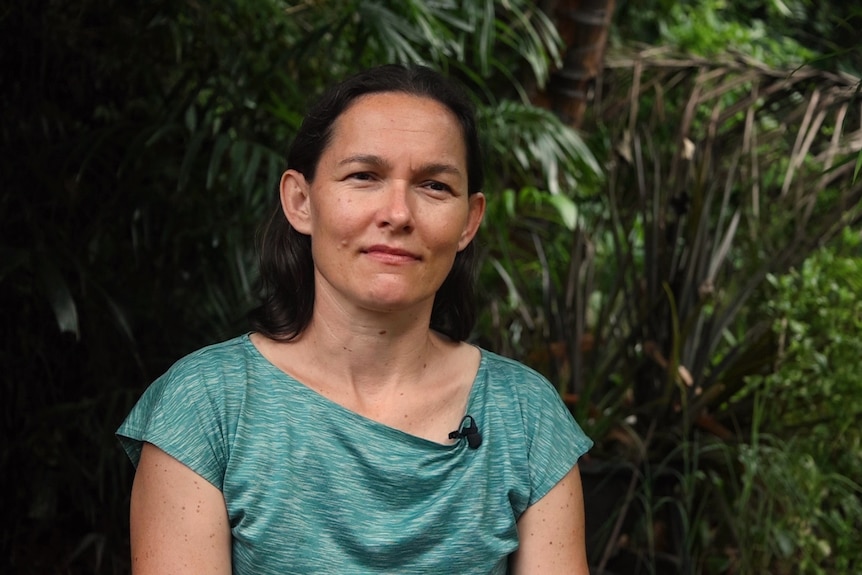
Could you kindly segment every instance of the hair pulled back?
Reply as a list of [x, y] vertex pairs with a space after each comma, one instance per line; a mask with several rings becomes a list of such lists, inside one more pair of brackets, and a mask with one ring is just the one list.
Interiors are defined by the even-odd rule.
[[[479, 141], [473, 107], [469, 99], [456, 85], [434, 70], [419, 66], [384, 65], [363, 71], [330, 88], [307, 113], [294, 139], [287, 156], [288, 168], [300, 172], [310, 184], [314, 179], [320, 158], [331, 141], [334, 122], [359, 98], [369, 94], [392, 92], [404, 93], [431, 99], [446, 107], [457, 119], [461, 127], [466, 149], [468, 195], [482, 191], [484, 175]], [[260, 241], [260, 268], [261, 302], [249, 315], [252, 329], [274, 339], [287, 341], [298, 337], [308, 325], [312, 317], [315, 294], [311, 238], [295, 230], [289, 223], [278, 201], [262, 230]], [[473, 241], [456, 255], [452, 269], [435, 296], [430, 322], [431, 328], [459, 341], [468, 338], [476, 319], [475, 289], [476, 248]]]

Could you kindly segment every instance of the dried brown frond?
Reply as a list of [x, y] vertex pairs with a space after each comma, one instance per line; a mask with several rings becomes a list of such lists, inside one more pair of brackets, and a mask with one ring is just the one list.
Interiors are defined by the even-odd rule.
[[[658, 153], [663, 198], [687, 192], [695, 184], [726, 182], [732, 178], [735, 201], [743, 210], [749, 235], [768, 242], [785, 241], [784, 251], [778, 244], [769, 246], [786, 257], [778, 258], [788, 264], [797, 262], [807, 252], [798, 250], [798, 244], [819, 245], [847, 223], [860, 217], [856, 209], [862, 196], [862, 181], [853, 181], [854, 164], [862, 148], [862, 103], [859, 77], [805, 66], [790, 70], [776, 70], [741, 54], [718, 59], [678, 56], [664, 48], [646, 48], [634, 54], [610, 54], [606, 60], [604, 100], [596, 104], [595, 118], [607, 125], [624, 160], [631, 159], [631, 143], [637, 133], [651, 138], [663, 130], [673, 144], [672, 153]], [[793, 222], [796, 232], [790, 239], [783, 233], [770, 237], [777, 209], [782, 212], [782, 218]], [[728, 159], [741, 152], [740, 162], [731, 165]], [[673, 126], [673, 133], [667, 134], [668, 126]]]
[[[862, 147], [862, 110], [859, 78], [809, 67], [778, 71], [739, 54], [717, 59], [678, 56], [663, 48], [648, 48], [632, 54], [611, 54], [606, 58], [600, 102], [596, 102], [591, 121], [602, 125], [616, 154], [608, 161], [608, 220], [595, 223], [615, 234], [615, 282], [611, 285], [583, 285], [573, 314], [586, 315], [584, 304], [595, 291], [605, 302], [595, 325], [597, 340], [609, 342], [600, 365], [581, 365], [575, 353], [573, 373], [590, 373], [596, 385], [612, 374], [623, 359], [634, 363], [621, 376], [634, 390], [637, 405], [648, 406], [649, 417], [667, 417], [675, 397], [685, 402], [684, 428], [740, 390], [747, 376], [768, 369], [771, 345], [767, 318], [758, 318], [748, 306], [764, 286], [767, 275], [785, 272], [842, 229], [862, 219], [862, 178], [854, 179], [854, 169]], [[572, 262], [578, 268], [572, 277], [590, 277], [592, 266], [609, 264], [590, 257]], [[575, 342], [585, 335], [577, 324], [573, 333]], [[576, 379], [571, 391], [582, 391]]]

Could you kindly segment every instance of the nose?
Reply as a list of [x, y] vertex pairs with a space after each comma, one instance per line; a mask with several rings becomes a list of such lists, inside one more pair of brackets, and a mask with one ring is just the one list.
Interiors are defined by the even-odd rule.
[[383, 196], [383, 203], [379, 212], [379, 226], [388, 227], [398, 231], [411, 231], [414, 225], [413, 214], [413, 199], [409, 182], [402, 180], [395, 180], [388, 185]]

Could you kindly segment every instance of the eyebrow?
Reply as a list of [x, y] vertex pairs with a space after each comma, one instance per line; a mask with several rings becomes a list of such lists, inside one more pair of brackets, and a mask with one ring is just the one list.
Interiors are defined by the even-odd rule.
[[[371, 154], [358, 154], [346, 158], [336, 163], [339, 167], [355, 163], [373, 166], [386, 169], [391, 168], [391, 164], [383, 158], [379, 156]], [[429, 176], [443, 173], [461, 177], [461, 171], [454, 165], [446, 163], [429, 163], [420, 166], [416, 171], [420, 174]]]

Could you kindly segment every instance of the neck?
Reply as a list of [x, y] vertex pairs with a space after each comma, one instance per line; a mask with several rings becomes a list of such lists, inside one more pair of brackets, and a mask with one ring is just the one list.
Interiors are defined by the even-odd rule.
[[447, 339], [429, 330], [431, 303], [407, 310], [395, 312], [381, 312], [334, 309], [318, 298], [312, 320], [297, 342], [309, 359], [309, 364], [316, 365], [331, 378], [362, 393], [395, 389], [406, 382], [420, 382], [426, 368], [443, 348], [451, 344]]

